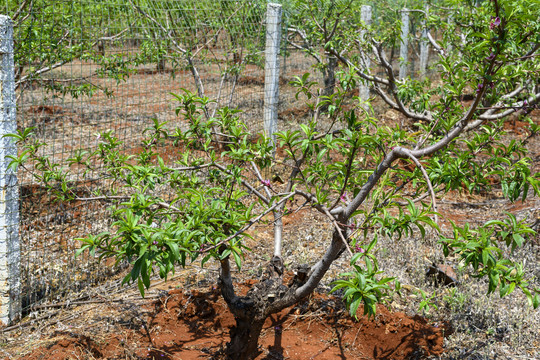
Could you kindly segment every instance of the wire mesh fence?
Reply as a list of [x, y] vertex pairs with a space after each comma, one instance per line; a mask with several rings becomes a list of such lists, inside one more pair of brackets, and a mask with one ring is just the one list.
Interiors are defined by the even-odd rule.
[[[40, 153], [59, 164], [97, 149], [101, 133], [110, 131], [123, 142], [124, 150], [131, 152], [140, 151], [141, 133], [156, 119], [173, 127], [181, 125], [175, 115], [171, 93], [179, 93], [185, 89], [216, 101], [208, 109], [211, 113], [216, 107], [226, 105], [243, 109], [246, 122], [259, 132], [262, 126], [264, 44], [266, 3], [262, 1], [101, 1], [5, 1], [0, 11], [14, 20], [15, 78], [19, 129], [33, 127], [40, 141], [46, 144], [40, 148]], [[21, 272], [23, 308], [47, 300], [60, 299], [68, 292], [97, 281], [111, 274], [112, 263], [97, 267], [94, 260], [84, 255], [75, 260], [74, 254], [79, 245], [75, 238], [102, 231], [110, 225], [110, 220], [103, 216], [107, 203], [76, 201], [66, 203], [54, 202], [45, 189], [31, 178], [34, 170], [29, 166], [19, 171], [21, 207]], [[91, 197], [93, 189], [106, 183], [96, 165], [91, 172], [76, 172], [72, 181], [81, 197]], [[181, 156], [176, 149], [170, 148], [169, 161]]]
[[[172, 93], [181, 93], [185, 89], [215, 101], [207, 107], [209, 117], [220, 106], [240, 108], [241, 116], [254, 134], [264, 130], [265, 59], [267, 2], [260, 0], [237, 1], [227, 0], [83, 0], [75, 1], [53, 0], [7, 0], [0, 4], [0, 13], [12, 17], [14, 26], [15, 91], [17, 106], [17, 128], [22, 129], [32, 127], [42, 145], [39, 150], [43, 156], [61, 164], [75, 163], [99, 147], [104, 132], [112, 132], [121, 142], [126, 153], [140, 153], [142, 133], [156, 120], [172, 128], [184, 126], [176, 114]], [[19, 171], [22, 306], [27, 311], [42, 301], [60, 301], [70, 292], [100, 281], [115, 272], [114, 260], [97, 267], [97, 261], [85, 253], [76, 259], [74, 255], [80, 244], [76, 238], [108, 229], [112, 221], [104, 215], [108, 203], [83, 201], [55, 202], [33, 176], [38, 171], [44, 177], [43, 164], [30, 164]], [[296, 89], [287, 84], [295, 77], [310, 71], [325, 91], [335, 86], [336, 59], [316, 48], [317, 55], [305, 48], [306, 40], [294, 27], [295, 9], [285, 3], [281, 23], [280, 61], [279, 96], [274, 110], [279, 120], [278, 131], [309, 116], [311, 109], [295, 98]], [[80, 198], [91, 198], [96, 187], [112, 186], [100, 171], [100, 164], [93, 164], [92, 171], [77, 170], [77, 165], [71, 166], [73, 183]], [[171, 146], [164, 151], [166, 161], [172, 162], [182, 156], [178, 148]]]

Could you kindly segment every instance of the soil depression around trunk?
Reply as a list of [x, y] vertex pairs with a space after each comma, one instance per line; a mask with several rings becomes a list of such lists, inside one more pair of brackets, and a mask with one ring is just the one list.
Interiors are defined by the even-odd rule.
[[[256, 360], [271, 359], [387, 359], [401, 360], [442, 354], [444, 337], [449, 331], [442, 326], [430, 325], [420, 316], [410, 317], [403, 313], [393, 313], [383, 306], [379, 306], [375, 319], [361, 318], [357, 321], [348, 316], [340, 299], [326, 295], [314, 294], [295, 306], [269, 317], [264, 324], [259, 341], [259, 354]], [[131, 359], [221, 359], [225, 357], [226, 343], [230, 340], [229, 331], [236, 324], [233, 316], [229, 311], [218, 290], [214, 289], [204, 292], [194, 290], [185, 293], [176, 288], [149, 305], [148, 316], [140, 322], [135, 321], [117, 326], [100, 334], [88, 334], [82, 329], [55, 332], [47, 343], [21, 358], [27, 360], [55, 360], [75, 358], [109, 359], [119, 357]]]

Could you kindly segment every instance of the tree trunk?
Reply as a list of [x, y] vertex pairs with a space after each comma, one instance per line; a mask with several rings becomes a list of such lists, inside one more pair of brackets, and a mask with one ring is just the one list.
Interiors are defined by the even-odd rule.
[[228, 359], [233, 360], [250, 360], [255, 358], [259, 354], [258, 349], [258, 340], [265, 320], [259, 320], [244, 318], [236, 318], [236, 325], [230, 331], [231, 340], [227, 345], [227, 349], [226, 351]]
[[231, 340], [227, 345], [226, 354], [228, 359], [233, 360], [253, 360], [258, 354], [258, 341], [262, 328], [267, 317], [274, 313], [278, 312], [284, 308], [290, 306], [290, 303], [285, 303], [280, 306], [272, 306], [277, 299], [282, 299], [288, 291], [293, 291], [288, 287], [283, 284], [281, 276], [283, 269], [283, 265], [281, 257], [274, 256], [273, 261], [269, 263], [267, 274], [265, 274], [266, 279], [256, 284], [247, 292], [246, 296], [239, 297], [235, 294], [230, 273], [230, 266], [228, 258], [221, 260], [221, 272], [219, 283], [222, 295], [236, 321], [236, 326], [232, 327], [230, 331], [230, 336]]
[[159, 72], [163, 72], [165, 69], [166, 63], [166, 59], [164, 58], [158, 58], [156, 66], [156, 71]]
[[[335, 71], [338, 65], [336, 57], [327, 54], [327, 62], [326, 66], [323, 71], [323, 75], [324, 87], [322, 90], [322, 95], [328, 97], [334, 94], [335, 87], [336, 83], [335, 75]], [[321, 112], [326, 112], [328, 109], [328, 103], [320, 107]]]
[[[266, 318], [298, 302], [304, 296], [296, 297], [296, 290], [306, 282], [308, 272], [311, 267], [307, 265], [298, 266], [295, 276], [287, 287], [283, 282], [283, 259], [276, 254], [268, 264], [263, 280], [253, 285], [246, 295], [239, 297], [235, 293], [230, 270], [229, 258], [221, 259], [221, 272], [219, 280], [219, 284], [222, 295], [236, 321], [236, 326], [232, 327], [230, 331], [231, 341], [227, 343], [226, 355], [229, 360], [253, 360], [258, 354], [258, 341]], [[310, 294], [318, 283], [316, 280], [312, 289], [303, 296]]]
[[335, 87], [336, 82], [335, 75], [335, 71], [337, 67], [337, 58], [333, 56], [328, 55], [327, 60], [328, 61], [327, 66], [324, 72], [324, 83], [323, 96], [329, 96], [333, 95]]

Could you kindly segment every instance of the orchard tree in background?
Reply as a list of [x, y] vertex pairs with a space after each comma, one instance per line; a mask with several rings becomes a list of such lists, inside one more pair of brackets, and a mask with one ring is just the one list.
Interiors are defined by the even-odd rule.
[[[425, 236], [429, 228], [438, 235], [445, 255], [458, 255], [465, 265], [471, 265], [476, 276], [489, 278], [489, 293], [498, 290], [502, 297], [520, 288], [535, 308], [539, 306], [540, 290], [532, 286], [521, 264], [511, 260], [511, 253], [526, 243], [534, 230], [511, 214], [505, 219], [493, 219], [478, 228], [454, 225], [453, 237], [441, 236], [437, 222], [437, 195], [456, 189], [473, 193], [490, 191], [499, 185], [505, 197], [512, 201], [540, 193], [540, 175], [532, 173], [525, 146], [540, 130], [526, 115], [539, 104], [540, 93], [535, 92], [539, 74], [540, 4], [535, 0], [499, 0], [482, 2], [482, 7], [471, 7], [467, 2], [447, 1], [439, 13], [429, 13], [428, 23], [445, 31], [431, 38], [438, 52], [437, 81], [398, 80], [385, 52], [385, 44], [394, 42], [399, 24], [388, 24], [386, 33], [373, 33], [363, 42], [347, 16], [356, 10], [350, 1], [331, 1], [339, 15], [310, 30], [341, 63], [335, 94], [326, 97], [318, 94], [308, 74], [294, 81], [299, 94], [314, 109], [312, 120], [296, 129], [275, 134], [286, 156], [274, 158], [270, 137], [263, 134], [255, 140], [235, 110], [220, 106], [211, 118], [204, 112], [211, 100], [188, 91], [178, 95], [177, 115], [187, 127], [170, 129], [170, 124], [156, 122], [144, 132], [143, 152], [135, 155], [126, 154], [113, 132], [102, 133], [98, 149], [91, 153], [82, 152], [70, 159], [69, 166], [57, 164], [38, 152], [42, 144], [33, 137], [31, 128], [12, 135], [22, 146], [22, 151], [10, 166], [32, 166], [33, 175], [62, 201], [108, 201], [114, 221], [110, 231], [86, 237], [78, 253], [87, 250], [101, 258], [113, 257], [133, 265], [124, 282], [136, 282], [143, 295], [154, 273], [165, 279], [179, 265], [215, 261], [220, 265], [219, 288], [236, 320], [227, 349], [230, 359], [252, 359], [257, 355], [259, 334], [267, 317], [299, 302], [314, 291], [335, 260], [342, 256], [350, 258], [350, 268], [333, 288], [341, 291], [353, 317], [361, 307], [365, 315], [374, 315], [377, 303], [399, 288], [399, 283], [380, 274], [376, 256], [377, 240], [384, 235], [398, 239], [414, 230]], [[284, 283], [283, 219], [304, 207], [323, 214], [333, 229], [319, 260], [313, 264], [291, 264], [289, 270], [296, 272], [293, 279]], [[232, 262], [240, 269], [247, 249], [248, 228], [272, 217], [274, 237], [271, 259], [261, 280], [244, 297], [236, 294], [231, 272]], [[403, 113], [410, 121], [407, 131], [398, 125], [393, 128], [378, 126], [375, 115], [350, 95], [360, 81], [367, 82], [389, 107]], [[90, 198], [79, 198], [70, 180], [70, 167], [92, 166], [99, 163], [110, 182]], [[517, 114], [530, 123], [525, 137], [503, 143], [504, 123], [510, 114]], [[359, 44], [385, 74], [364, 72], [356, 63]], [[161, 154], [166, 145], [177, 146], [180, 159], [175, 165], [166, 164]], [[282, 175], [283, 185], [263, 176], [271, 170]], [[469, 103], [462, 100], [466, 93], [473, 99]], [[456, 23], [445, 22], [451, 14]]]
[[[318, 26], [326, 27], [326, 19], [333, 17], [331, 16], [339, 17], [340, 13], [334, 14], [336, 9], [332, 2], [328, 1], [317, 1], [312, 3], [304, 1], [295, 1], [292, 6], [293, 10], [290, 17], [291, 24], [287, 30], [287, 43], [294, 48], [304, 52], [316, 61], [314, 67], [320, 71], [323, 77], [323, 82], [321, 91], [321, 95], [326, 96], [331, 96], [334, 92], [336, 84], [336, 72], [338, 68], [337, 58], [331, 54], [325, 49], [324, 44], [319, 41], [318, 32], [313, 30]], [[357, 27], [360, 22], [359, 16], [351, 17], [346, 17], [351, 26]], [[359, 12], [361, 1], [351, 2], [351, 6], [343, 9], [350, 10], [355, 9]]]
[[[11, 17], [14, 23], [14, 41], [15, 85], [20, 97], [23, 92], [38, 84], [54, 96], [65, 97], [91, 96], [99, 91], [109, 96], [115, 96], [113, 89], [104, 85], [97, 79], [106, 78], [119, 82], [127, 80], [142, 65], [155, 64], [157, 71], [164, 71], [167, 61], [170, 66], [172, 79], [178, 71], [189, 70], [196, 85], [199, 97], [206, 95], [199, 68], [202, 64], [218, 64], [221, 78], [217, 98], [221, 99], [226, 80], [233, 78], [232, 90], [227, 102], [231, 103], [238, 76], [248, 63], [260, 63], [259, 54], [264, 32], [263, 21], [265, 2], [258, 0], [245, 1], [241, 3], [223, 0], [218, 9], [212, 0], [174, 0], [169, 1], [139, 0], [120, 1], [116, 0], [74, 2], [35, 0], [7, 0], [0, 8], [3, 13]], [[87, 62], [98, 65], [90, 75], [77, 72], [62, 71], [66, 65], [73, 71], [73, 61]], [[124, 51], [130, 46], [140, 51]], [[219, 43], [220, 52], [211, 48]]]
[[[214, 64], [218, 66], [221, 77], [217, 97], [220, 102], [225, 80], [232, 79], [232, 90], [227, 103], [231, 103], [239, 75], [248, 63], [260, 63], [259, 54], [265, 29], [262, 25], [264, 15], [265, 3], [259, 0], [244, 1], [240, 3], [228, 0], [214, 1], [175, 0], [165, 1], [143, 0], [128, 0], [129, 7], [136, 15], [139, 27], [144, 34], [143, 53], [148, 55], [150, 59], [157, 60], [157, 68], [163, 68], [166, 61], [170, 62], [175, 70], [184, 68], [190, 71], [196, 87], [198, 96], [203, 97], [207, 95], [199, 70], [200, 64]], [[219, 49], [213, 49], [219, 44]]]
[[[76, 98], [82, 95], [91, 95], [97, 91], [101, 91], [108, 95], [112, 95], [111, 90], [80, 75], [64, 74], [62, 78], [52, 72], [77, 59], [93, 61], [99, 66], [96, 75], [112, 78], [120, 81], [128, 76], [134, 64], [143, 62], [136, 59], [125, 59], [117, 54], [105, 54], [105, 44], [122, 41], [129, 29], [126, 17], [117, 0], [111, 0], [107, 3], [75, 2], [55, 2], [39, 0], [16, 1], [10, 0], [3, 3], [1, 8], [3, 13], [11, 17], [14, 23], [14, 41], [15, 85], [20, 94], [37, 83], [54, 94], [62, 96], [68, 94]], [[102, 12], [106, 12], [117, 20], [112, 24], [102, 24]], [[112, 14], [107, 5], [113, 6]]]

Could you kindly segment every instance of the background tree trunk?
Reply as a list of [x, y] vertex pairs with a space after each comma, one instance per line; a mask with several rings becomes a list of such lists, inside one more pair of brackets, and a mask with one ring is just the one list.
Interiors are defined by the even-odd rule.
[[327, 57], [327, 66], [324, 71], [323, 76], [324, 74], [324, 83], [323, 96], [330, 96], [334, 93], [336, 81], [335, 78], [335, 71], [337, 67], [338, 62], [336, 57], [329, 55]]
[[[322, 96], [330, 96], [334, 94], [336, 82], [335, 75], [335, 71], [337, 67], [338, 63], [337, 58], [331, 55], [327, 55], [327, 64], [323, 71], [323, 75], [324, 87], [322, 90]], [[328, 104], [321, 107], [321, 111], [325, 112], [328, 108]]]

